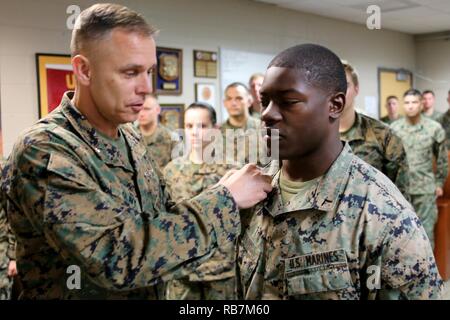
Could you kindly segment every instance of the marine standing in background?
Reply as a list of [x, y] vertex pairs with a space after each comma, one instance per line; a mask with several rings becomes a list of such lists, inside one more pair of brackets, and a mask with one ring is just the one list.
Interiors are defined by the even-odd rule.
[[[184, 119], [185, 135], [187, 139], [187, 151], [185, 156], [174, 159], [165, 167], [163, 172], [168, 192], [176, 202], [192, 198], [219, 181], [232, 166], [222, 162], [211, 162], [212, 158], [206, 154], [208, 145], [213, 144], [207, 131], [216, 130], [220, 133], [216, 126], [216, 112], [210, 104], [197, 102], [192, 104], [185, 110]], [[221, 252], [220, 247], [210, 260], [199, 270], [190, 274], [186, 279], [170, 281], [167, 286], [166, 295], [167, 299], [176, 300], [205, 300], [218, 299], [223, 300], [236, 299], [236, 282], [234, 270], [234, 263], [229, 263], [234, 259], [226, 259], [226, 252]]]
[[[443, 195], [443, 187], [447, 177], [448, 171], [448, 161], [447, 148], [445, 142], [445, 132], [440, 124], [432, 119], [421, 114], [422, 108], [422, 104], [420, 91], [412, 89], [405, 92], [403, 99], [405, 117], [391, 124], [391, 126], [402, 139], [405, 146], [407, 156], [410, 170], [410, 186], [409, 193], [411, 198], [411, 202], [425, 229], [432, 245], [434, 248], [434, 227], [437, 221], [438, 214], [436, 198]], [[433, 156], [436, 161], [436, 173], [433, 172]]]
[[380, 120], [388, 125], [397, 120], [401, 117], [399, 113], [399, 100], [397, 96], [391, 95], [386, 98], [386, 103], [385, 107], [387, 111], [387, 115], [381, 118]]
[[422, 94], [422, 106], [423, 110], [422, 114], [432, 119], [433, 120], [437, 121], [442, 117], [443, 113], [436, 110], [435, 105], [435, 95], [433, 91], [431, 90], [424, 90]]
[[150, 93], [146, 98], [143, 108], [139, 113], [138, 122], [138, 126], [144, 142], [147, 147], [147, 150], [154, 160], [158, 165], [161, 171], [170, 162], [172, 151], [178, 140], [177, 135], [158, 122], [158, 117], [160, 113], [161, 109], [156, 97]]
[[249, 114], [253, 117], [259, 119], [261, 118], [261, 98], [259, 92], [261, 88], [262, 82], [263, 84], [264, 75], [260, 73], [255, 73], [250, 77], [249, 82], [249, 87], [252, 98], [252, 103], [249, 110]]
[[409, 199], [408, 191], [409, 183], [409, 170], [405, 150], [402, 141], [389, 126], [380, 121], [355, 111], [355, 99], [359, 92], [359, 81], [357, 73], [349, 63], [343, 62], [346, 73], [347, 84], [346, 105], [340, 120], [339, 129], [341, 140], [348, 142], [352, 149], [353, 153], [383, 173], [396, 185], [408, 201]]
[[[265, 145], [262, 140], [261, 129], [261, 121], [249, 115], [249, 109], [251, 105], [252, 98], [248, 89], [244, 84], [237, 82], [228, 85], [225, 89], [223, 102], [229, 116], [227, 120], [220, 127], [223, 135], [224, 145], [224, 151], [227, 159], [234, 159], [236, 165], [241, 165], [245, 163], [254, 162], [259, 163], [259, 156], [263, 151], [259, 152], [259, 148], [265, 149]], [[231, 134], [233, 138], [228, 141], [227, 137]]]

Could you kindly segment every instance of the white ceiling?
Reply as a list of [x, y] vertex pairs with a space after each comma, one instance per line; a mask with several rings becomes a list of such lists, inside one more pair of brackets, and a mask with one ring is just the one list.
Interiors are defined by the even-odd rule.
[[450, 30], [450, 0], [254, 0], [254, 1], [277, 5], [281, 7], [352, 22], [356, 23], [365, 24], [369, 14], [365, 12], [369, 5], [378, 5], [381, 10], [381, 28], [394, 30], [412, 34], [419, 34], [446, 31]]

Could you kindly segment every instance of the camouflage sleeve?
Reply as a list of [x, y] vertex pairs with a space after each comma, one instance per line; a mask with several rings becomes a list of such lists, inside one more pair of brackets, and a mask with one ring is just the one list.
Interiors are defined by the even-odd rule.
[[7, 255], [10, 260], [16, 260], [16, 256], [15, 252], [16, 246], [16, 242], [14, 234], [11, 229], [8, 223], [8, 242]]
[[13, 172], [5, 183], [8, 194], [8, 202], [17, 207], [29, 217], [31, 223], [43, 232], [49, 244], [71, 263], [77, 264], [88, 273], [92, 281], [109, 290], [126, 290], [150, 286], [160, 282], [188, 275], [201, 263], [210, 257], [218, 246], [228, 246], [233, 243], [240, 230], [240, 220], [237, 206], [228, 190], [223, 185], [206, 191], [190, 201], [183, 202], [172, 208], [170, 212], [138, 212], [116, 197], [99, 189], [98, 183], [87, 173], [88, 168], [70, 157], [71, 151], [62, 145], [49, 142], [41, 142], [42, 145], [28, 144], [15, 158]]
[[440, 127], [436, 134], [435, 141], [433, 147], [433, 151], [436, 161], [437, 166], [435, 175], [436, 179], [436, 186], [442, 188], [444, 185], [447, 178], [448, 172], [448, 151], [446, 146], [445, 135], [445, 131]]
[[393, 130], [390, 130], [392, 133], [386, 136], [385, 147], [385, 151], [386, 165], [385, 163], [386, 174], [395, 184], [406, 199], [406, 200], [410, 201], [409, 190], [409, 168], [408, 164], [405, 150], [402, 142], [400, 138], [395, 134]]
[[8, 228], [5, 211], [1, 208], [0, 209], [0, 268], [2, 264], [2, 262], [7, 255], [8, 249]]
[[[173, 162], [169, 162], [166, 166], [163, 171], [163, 178], [164, 178], [167, 196], [169, 198], [176, 203], [177, 202], [181, 201], [183, 199], [182, 194], [182, 190], [179, 190], [175, 175]], [[186, 187], [188, 186], [183, 186]]]
[[1, 194], [0, 205], [0, 256], [5, 255], [11, 260], [15, 260], [15, 238], [13, 233], [8, 222], [6, 212], [4, 209], [6, 206], [5, 198], [2, 192]]
[[385, 238], [387, 239], [383, 245], [386, 248], [382, 256], [382, 260], [381, 279], [383, 284], [380, 291], [380, 298], [387, 300], [419, 300], [438, 299], [442, 298], [443, 282], [439, 274], [431, 246], [426, 234], [417, 217], [413, 212], [408, 212], [396, 221]]

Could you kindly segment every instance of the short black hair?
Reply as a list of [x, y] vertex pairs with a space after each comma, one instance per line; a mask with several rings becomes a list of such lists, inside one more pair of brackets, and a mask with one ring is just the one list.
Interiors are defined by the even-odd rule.
[[185, 112], [191, 109], [203, 109], [208, 111], [210, 117], [211, 123], [212, 121], [213, 126], [216, 125], [217, 121], [217, 118], [215, 109], [209, 104], [204, 102], [200, 102], [196, 101], [188, 106], [185, 111]]
[[303, 44], [288, 48], [277, 55], [270, 63], [268, 68], [273, 67], [281, 67], [301, 70], [308, 84], [319, 88], [329, 93], [336, 93], [341, 92], [345, 94], [347, 90], [347, 84], [345, 71], [342, 63], [338, 56], [330, 50], [322, 46], [314, 44]]
[[410, 96], [417, 96], [421, 97], [422, 95], [420, 91], [416, 89], [412, 88], [408, 90], [404, 93], [403, 97]]
[[425, 90], [424, 92], [423, 90], [422, 96], [426, 94], [433, 94], [431, 95], [435, 96], [434, 92], [431, 90]]

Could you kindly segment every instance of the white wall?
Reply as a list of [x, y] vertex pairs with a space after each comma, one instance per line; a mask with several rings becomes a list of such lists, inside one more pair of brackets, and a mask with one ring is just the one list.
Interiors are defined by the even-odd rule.
[[431, 89], [435, 92], [436, 102], [435, 106], [437, 110], [443, 112], [448, 109], [447, 96], [450, 89], [450, 41], [440, 40], [418, 40], [416, 43], [416, 73], [415, 78], [418, 89], [423, 90]]
[[[404, 68], [414, 71], [415, 61], [414, 41], [412, 36], [385, 30], [368, 30], [364, 26], [297, 12], [247, 0], [156, 0], [146, 1], [119, 1], [142, 13], [162, 31], [156, 41], [158, 45], [183, 48], [183, 95], [178, 97], [161, 96], [161, 103], [191, 103], [194, 99], [194, 82], [211, 82], [210, 79], [193, 78], [193, 49], [216, 50], [220, 47], [237, 50], [275, 54], [285, 48], [299, 43], [312, 42], [324, 45], [335, 51], [342, 58], [348, 60], [356, 67], [360, 75], [360, 94], [357, 100], [357, 106], [363, 110], [364, 96], [377, 96], [377, 67]], [[68, 53], [70, 31], [66, 27], [66, 9], [68, 5], [77, 4], [83, 9], [95, 2], [91, 1], [55, 0], [42, 0], [38, 1], [26, 0], [0, 0], [0, 90], [4, 144], [4, 151], [7, 156], [19, 132], [34, 123], [38, 118], [38, 110], [35, 63], [34, 56], [36, 52], [59, 53]], [[213, 81], [219, 90], [220, 78]], [[217, 104], [221, 103], [217, 97]]]

